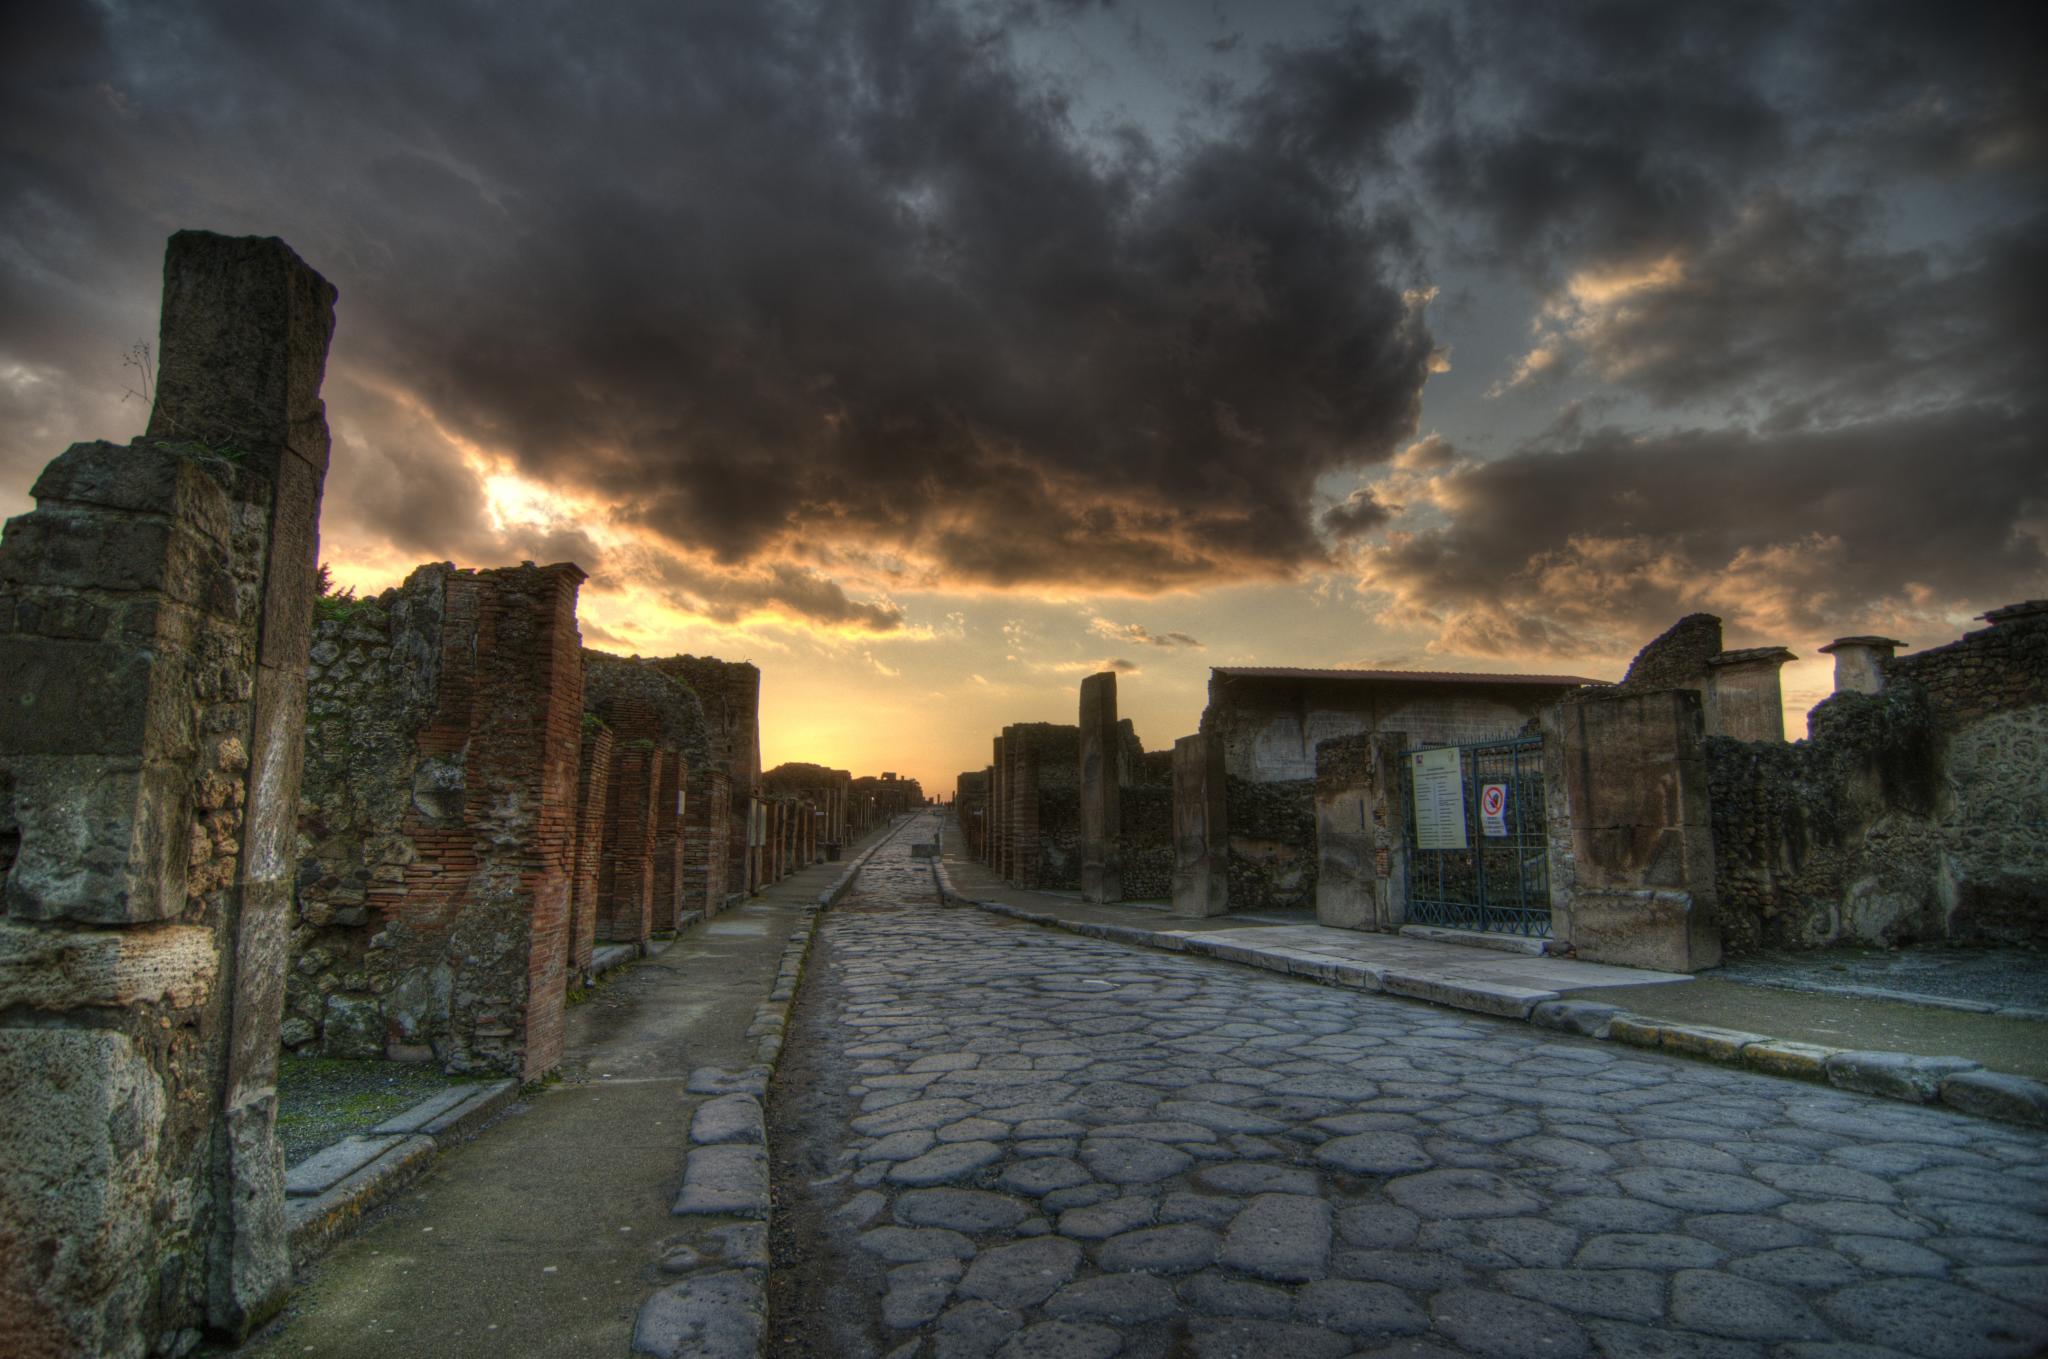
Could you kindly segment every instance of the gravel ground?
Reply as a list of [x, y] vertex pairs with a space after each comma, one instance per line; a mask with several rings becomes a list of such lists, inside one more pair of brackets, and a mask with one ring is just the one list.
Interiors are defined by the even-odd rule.
[[383, 1120], [452, 1085], [465, 1083], [430, 1066], [382, 1061], [284, 1056], [278, 1080], [279, 1100], [278, 1134], [289, 1166], [347, 1136], [365, 1132]]

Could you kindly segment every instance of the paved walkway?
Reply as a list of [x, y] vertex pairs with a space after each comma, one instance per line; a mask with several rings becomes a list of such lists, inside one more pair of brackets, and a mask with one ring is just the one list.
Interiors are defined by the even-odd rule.
[[790, 932], [804, 920], [803, 906], [840, 876], [844, 863], [813, 866], [683, 935], [659, 956], [616, 973], [571, 1012], [560, 1079], [515, 1105], [499, 1125], [442, 1158], [366, 1227], [317, 1263], [299, 1283], [285, 1319], [239, 1353], [276, 1357], [511, 1359], [516, 1356], [625, 1355], [643, 1298], [669, 1279], [656, 1269], [665, 1245], [687, 1242], [688, 1220], [671, 1217], [692, 1113], [706, 1097], [684, 1090], [689, 1071], [700, 1066], [745, 1067], [754, 1062], [756, 1041], [745, 1032], [772, 985]]
[[2041, 1133], [1173, 954], [1139, 949], [947, 907], [900, 865], [916, 832], [883, 849], [843, 904], [825, 916], [791, 1050], [810, 1054], [801, 1099], [807, 1130], [777, 1161], [811, 1168], [797, 1212], [824, 1228], [785, 1261], [773, 1354], [902, 1359], [1165, 1359], [1690, 1356], [1694, 1359], [1875, 1359], [2034, 1355], [2048, 1345], [2048, 1137]]
[[1071, 895], [1023, 890], [1009, 886], [987, 866], [966, 856], [958, 828], [947, 820], [943, 859], [954, 892], [978, 902], [992, 902], [1067, 922], [1083, 922], [1139, 929], [1197, 946], [1227, 945], [1272, 956], [1307, 955], [1357, 965], [1420, 983], [1410, 994], [1426, 999], [1429, 982], [1465, 994], [1465, 1007], [1503, 1014], [1525, 1014], [1533, 1004], [1569, 993], [1592, 993], [1608, 988], [1691, 983], [1687, 975], [1584, 962], [1574, 959], [1496, 950], [1393, 934], [1348, 930], [1250, 915], [1227, 915], [1196, 920], [1146, 906], [1088, 904]]
[[[1074, 895], [1014, 889], [966, 852], [957, 828], [948, 822], [943, 860], [954, 890], [964, 897], [1066, 922], [1144, 931], [1212, 947], [1218, 943], [1265, 954], [1283, 970], [1289, 954], [1321, 955], [1395, 973], [1424, 983], [1400, 992], [1494, 1014], [1525, 1013], [1538, 996], [1601, 1001], [1656, 1020], [1721, 1027], [1826, 1047], [1894, 1051], [1929, 1057], [1961, 1057], [1995, 1071], [2048, 1080], [2048, 1022], [2007, 1013], [1978, 1013], [1869, 995], [1747, 984], [1711, 973], [1692, 978], [1675, 974], [1492, 951], [1461, 945], [1314, 925], [1304, 912], [1297, 921], [1252, 914], [1192, 920], [1149, 905], [1089, 905]], [[1430, 995], [1432, 980], [1444, 988]]]

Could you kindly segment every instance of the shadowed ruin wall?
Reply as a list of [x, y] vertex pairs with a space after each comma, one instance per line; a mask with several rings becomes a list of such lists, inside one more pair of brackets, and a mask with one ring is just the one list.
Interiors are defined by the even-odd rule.
[[0, 1349], [50, 1358], [190, 1351], [204, 1329], [238, 1339], [276, 1310], [289, 1281], [275, 1087], [293, 872], [308, 638], [328, 437], [320, 391], [336, 292], [280, 241], [179, 231], [166, 247], [157, 398], [146, 436], [128, 445], [77, 443], [46, 467], [33, 489], [38, 508], [9, 522], [0, 543], [0, 940]]
[[583, 739], [583, 691], [574, 612], [581, 571], [569, 565], [467, 571], [428, 566], [376, 600], [332, 606], [314, 630], [307, 772], [299, 829], [307, 850], [300, 874], [286, 1044], [332, 1056], [379, 1056], [436, 1061], [447, 1071], [537, 1076], [559, 1061], [576, 846], [578, 753]]
[[1881, 693], [1840, 692], [1814, 709], [1809, 740], [1791, 744], [1710, 739], [1706, 744], [1722, 924], [1732, 948], [1949, 940], [2041, 946], [2048, 943], [2048, 611], [2010, 616], [1955, 643], [1887, 662]]
[[1172, 896], [1175, 859], [1173, 819], [1173, 753], [1170, 749], [1149, 753], [1142, 750], [1128, 720], [1123, 721], [1125, 781], [1119, 796], [1119, 833], [1124, 897], [1129, 900], [1166, 900]]
[[683, 896], [687, 908], [702, 911], [707, 919], [724, 908], [729, 891], [732, 806], [729, 779], [722, 770], [706, 769], [692, 773], [685, 804]]
[[1006, 795], [1004, 799], [1006, 878], [1020, 886], [1064, 890], [1080, 890], [1083, 834], [1079, 779], [1079, 727], [1038, 722], [1005, 727], [1003, 734], [1004, 759], [1007, 766]]

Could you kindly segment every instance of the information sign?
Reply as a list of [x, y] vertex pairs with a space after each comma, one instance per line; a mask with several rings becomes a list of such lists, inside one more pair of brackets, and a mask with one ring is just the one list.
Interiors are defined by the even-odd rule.
[[1455, 746], [1415, 752], [1412, 756], [1414, 814], [1418, 847], [1424, 849], [1463, 849], [1468, 847], [1460, 752]]

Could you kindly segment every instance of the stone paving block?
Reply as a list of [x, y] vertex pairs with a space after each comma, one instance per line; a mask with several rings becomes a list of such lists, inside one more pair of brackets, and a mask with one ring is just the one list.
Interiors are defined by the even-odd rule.
[[861, 1249], [886, 1261], [903, 1263], [945, 1258], [964, 1259], [976, 1254], [974, 1244], [961, 1232], [938, 1228], [915, 1228], [884, 1226], [862, 1233], [857, 1242]]
[[1608, 1037], [1609, 1022], [1622, 1011], [1616, 1006], [1580, 1000], [1554, 1000], [1541, 1003], [1532, 1008], [1529, 1021], [1537, 1027], [1597, 1038]]
[[1626, 1012], [1617, 1012], [1609, 1018], [1607, 1036], [1610, 1040], [1638, 1047], [1655, 1048], [1661, 1044], [1662, 1028], [1658, 1021]]
[[1942, 1079], [1937, 1087], [1942, 1103], [1971, 1114], [2039, 1127], [2048, 1127], [2048, 1083], [2014, 1075], [1978, 1070], [1955, 1073]]
[[1890, 1098], [1923, 1103], [1936, 1099], [1942, 1080], [1978, 1068], [1979, 1064], [1959, 1057], [1925, 1057], [1893, 1052], [1871, 1051], [1843, 1051], [1828, 1058], [1825, 1065], [1829, 1082], [1838, 1088]]
[[949, 1183], [966, 1177], [1001, 1158], [1001, 1147], [983, 1140], [940, 1145], [922, 1155], [891, 1164], [885, 1178], [893, 1183], [920, 1187]]
[[319, 1195], [376, 1160], [404, 1140], [401, 1135], [347, 1137], [320, 1151], [287, 1170], [285, 1176], [285, 1193], [291, 1197], [311, 1197]]
[[1683, 1269], [1673, 1276], [1670, 1299], [1670, 1320], [1681, 1328], [1710, 1335], [1765, 1342], [1829, 1339], [1829, 1330], [1807, 1304], [1789, 1290], [1717, 1271]]
[[1207, 1227], [1191, 1224], [1179, 1224], [1129, 1231], [1109, 1238], [1097, 1249], [1096, 1260], [1099, 1267], [1110, 1272], [1133, 1271], [1167, 1274], [1186, 1273], [1206, 1267], [1215, 1260], [1219, 1246], [1219, 1236]]
[[1591, 1353], [1590, 1342], [1583, 1328], [1556, 1308], [1475, 1289], [1457, 1289], [1438, 1293], [1429, 1302], [1434, 1328], [1466, 1352], [1484, 1359], [1527, 1359], [1531, 1356], [1559, 1359], [1578, 1359]]
[[683, 1186], [671, 1210], [674, 1215], [710, 1214], [765, 1218], [770, 1210], [767, 1155], [761, 1146], [737, 1144], [700, 1147], [690, 1152], [686, 1160]]
[[1082, 1257], [1077, 1243], [1060, 1237], [1045, 1237], [1017, 1242], [983, 1251], [975, 1258], [957, 1288], [963, 1298], [986, 1300], [1004, 1308], [1019, 1309], [1037, 1306], [1073, 1277]]
[[1705, 1025], [1685, 1023], [1668, 1023], [1661, 1026], [1660, 1045], [1666, 1050], [1715, 1061], [1732, 1063], [1740, 1060], [1743, 1052], [1749, 1045], [1766, 1040], [1764, 1035]]
[[889, 1271], [887, 1292], [883, 1300], [882, 1311], [885, 1326], [899, 1330], [923, 1325], [941, 1313], [951, 1295], [953, 1286], [964, 1272], [964, 1266], [954, 1260], [942, 1259], [903, 1265]]
[[467, 1101], [477, 1092], [477, 1086], [466, 1084], [450, 1087], [422, 1101], [401, 1113], [383, 1121], [370, 1130], [372, 1135], [395, 1135], [419, 1132], [425, 1125]]
[[1420, 1334], [1429, 1328], [1429, 1320], [1423, 1309], [1400, 1290], [1385, 1284], [1334, 1280], [1310, 1282], [1299, 1291], [1295, 1310], [1300, 1321], [1363, 1338], [1383, 1338]]
[[1766, 1039], [1749, 1044], [1742, 1050], [1742, 1060], [1745, 1065], [1768, 1074], [1822, 1082], [1827, 1081], [1826, 1064], [1828, 1059], [1842, 1050], [1831, 1047], [1773, 1039]]
[[1306, 1282], [1325, 1276], [1332, 1237], [1332, 1210], [1327, 1201], [1298, 1194], [1257, 1194], [1231, 1221], [1220, 1256], [1221, 1263], [1241, 1272], [1282, 1282]]
[[642, 1305], [634, 1324], [631, 1353], [662, 1359], [756, 1359], [765, 1333], [764, 1288], [761, 1276], [748, 1270], [697, 1274], [658, 1291]]
[[1330, 1140], [1316, 1149], [1315, 1160], [1324, 1167], [1356, 1175], [1388, 1176], [1427, 1169], [1435, 1163], [1416, 1138], [1406, 1133], [1392, 1132], [1367, 1132]]
[[1166, 1281], [1147, 1274], [1126, 1274], [1091, 1278], [1066, 1285], [1046, 1302], [1044, 1312], [1055, 1318], [1082, 1321], [1100, 1321], [1129, 1326], [1164, 1321], [1180, 1310], [1173, 1289]]
[[719, 1095], [733, 1093], [751, 1094], [757, 1098], [765, 1098], [769, 1070], [763, 1066], [753, 1066], [740, 1071], [731, 1071], [710, 1067], [697, 1068], [691, 1072], [686, 1083], [686, 1091], [695, 1094]]
[[1018, 1199], [985, 1190], [950, 1189], [918, 1189], [900, 1194], [893, 1209], [894, 1218], [905, 1226], [946, 1228], [972, 1234], [1011, 1230], [1031, 1216], [1030, 1206]]
[[764, 1116], [760, 1101], [750, 1094], [733, 1094], [714, 1098], [700, 1105], [691, 1119], [690, 1140], [699, 1145], [738, 1142], [765, 1142]]

